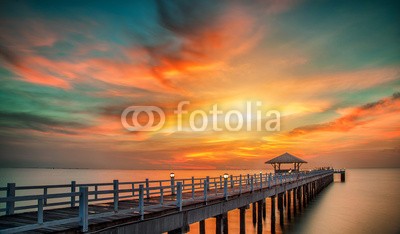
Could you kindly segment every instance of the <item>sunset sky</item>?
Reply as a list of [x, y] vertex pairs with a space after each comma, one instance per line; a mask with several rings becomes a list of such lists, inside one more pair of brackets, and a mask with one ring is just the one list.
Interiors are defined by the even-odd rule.
[[[286, 152], [296, 155], [310, 162], [310, 166], [363, 167], [400, 167], [400, 5], [398, 1], [300, 1], [284, 0], [262, 1], [215, 1], [211, 0], [191, 1], [0, 1], [0, 167], [120, 168], [145, 169], [215, 169], [264, 168], [266, 160]], [[197, 110], [210, 111], [216, 103], [224, 113], [233, 109], [245, 113], [246, 102], [261, 103], [260, 111], [276, 110], [281, 113], [280, 131], [214, 131], [208, 128], [200, 132], [184, 127], [183, 131], [176, 131], [177, 121], [174, 111], [180, 101], [191, 101], [183, 109], [189, 112], [182, 121], [189, 122], [189, 113]], [[166, 122], [163, 128], [154, 132], [129, 132], [121, 125], [121, 112], [131, 105], [146, 106], [158, 106], [166, 112]], [[267, 121], [265, 114], [259, 121]], [[246, 119], [255, 123], [257, 118]]]

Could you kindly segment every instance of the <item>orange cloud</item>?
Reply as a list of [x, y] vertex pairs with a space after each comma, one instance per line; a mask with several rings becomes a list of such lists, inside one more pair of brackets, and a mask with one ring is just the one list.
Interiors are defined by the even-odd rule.
[[388, 113], [393, 113], [400, 112], [400, 93], [395, 93], [392, 97], [383, 99], [377, 102], [367, 104], [360, 107], [355, 108], [347, 114], [331, 122], [320, 124], [305, 126], [297, 128], [291, 131], [289, 135], [303, 135], [311, 132], [322, 131], [348, 131], [357, 126], [365, 124], [373, 120], [376, 120], [380, 115]]

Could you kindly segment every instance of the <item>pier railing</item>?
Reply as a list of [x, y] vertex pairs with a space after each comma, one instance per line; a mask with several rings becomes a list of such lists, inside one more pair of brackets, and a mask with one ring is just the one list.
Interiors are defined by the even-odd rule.
[[[26, 231], [70, 223], [79, 223], [83, 231], [87, 231], [90, 219], [108, 217], [117, 214], [136, 214], [143, 220], [146, 210], [156, 207], [169, 207], [181, 210], [183, 205], [187, 202], [200, 201], [206, 202], [211, 199], [220, 198], [227, 199], [231, 196], [280, 185], [296, 182], [309, 178], [323, 176], [334, 172], [331, 170], [318, 170], [308, 172], [277, 174], [268, 174], [262, 173], [250, 175], [227, 176], [196, 178], [161, 180], [149, 180], [130, 182], [120, 182], [116, 180], [110, 183], [77, 184], [74, 180], [70, 184], [54, 185], [26, 186], [18, 186], [14, 183], [10, 183], [5, 187], [0, 187], [0, 191], [5, 192], [5, 196], [0, 196], [0, 212], [6, 215], [33, 211], [37, 212], [37, 223], [6, 229], [7, 233]], [[43, 210], [74, 207], [79, 211], [77, 217], [65, 219], [44, 221]], [[107, 211], [99, 213], [89, 214], [89, 204], [106, 203], [113, 207], [112, 211]], [[125, 200], [132, 200], [132, 206], [128, 209], [119, 209], [118, 203]], [[145, 205], [145, 201], [151, 201], [151, 203]]]

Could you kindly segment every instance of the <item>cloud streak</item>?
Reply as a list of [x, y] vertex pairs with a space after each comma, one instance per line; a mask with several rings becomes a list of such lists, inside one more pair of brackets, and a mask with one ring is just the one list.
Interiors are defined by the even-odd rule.
[[[296, 128], [289, 133], [290, 136], [296, 136], [305, 135], [310, 133], [323, 131], [344, 132], [348, 131], [358, 126], [363, 125], [371, 121], [377, 120], [383, 114], [391, 113], [395, 114], [400, 112], [400, 93], [397, 92], [392, 95], [392, 97], [382, 99], [376, 102], [368, 103], [362, 106], [350, 109], [347, 113], [331, 122], [320, 124], [309, 125]], [[380, 121], [385, 121], [385, 119], [381, 119]]]

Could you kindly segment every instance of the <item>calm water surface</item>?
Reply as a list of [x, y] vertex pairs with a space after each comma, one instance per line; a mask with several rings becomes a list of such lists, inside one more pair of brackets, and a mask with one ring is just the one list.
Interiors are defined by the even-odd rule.
[[[290, 221], [286, 217], [284, 226], [279, 225], [279, 213], [276, 214], [276, 233], [369, 233], [400, 233], [400, 169], [351, 169], [346, 172], [346, 183], [339, 183], [338, 179], [321, 193], [299, 214]], [[0, 187], [6, 186], [7, 182], [14, 182], [19, 185], [62, 184], [75, 180], [79, 183], [111, 182], [114, 178], [123, 181], [128, 181], [150, 179], [168, 179], [170, 171], [164, 170], [92, 170], [70, 169], [0, 169]], [[218, 176], [227, 173], [236, 175], [249, 173], [254, 174], [260, 170], [223, 170], [176, 170], [176, 178], [183, 178], [211, 176]], [[238, 209], [228, 212], [229, 230], [232, 233], [239, 233], [239, 214]], [[270, 208], [270, 199], [267, 199], [267, 218], [263, 224], [263, 233], [271, 233]], [[246, 225], [247, 233], [258, 233], [252, 224], [251, 209], [246, 211]], [[215, 233], [215, 219], [211, 218], [206, 221], [207, 233]], [[192, 224], [189, 233], [199, 233], [199, 224]]]

